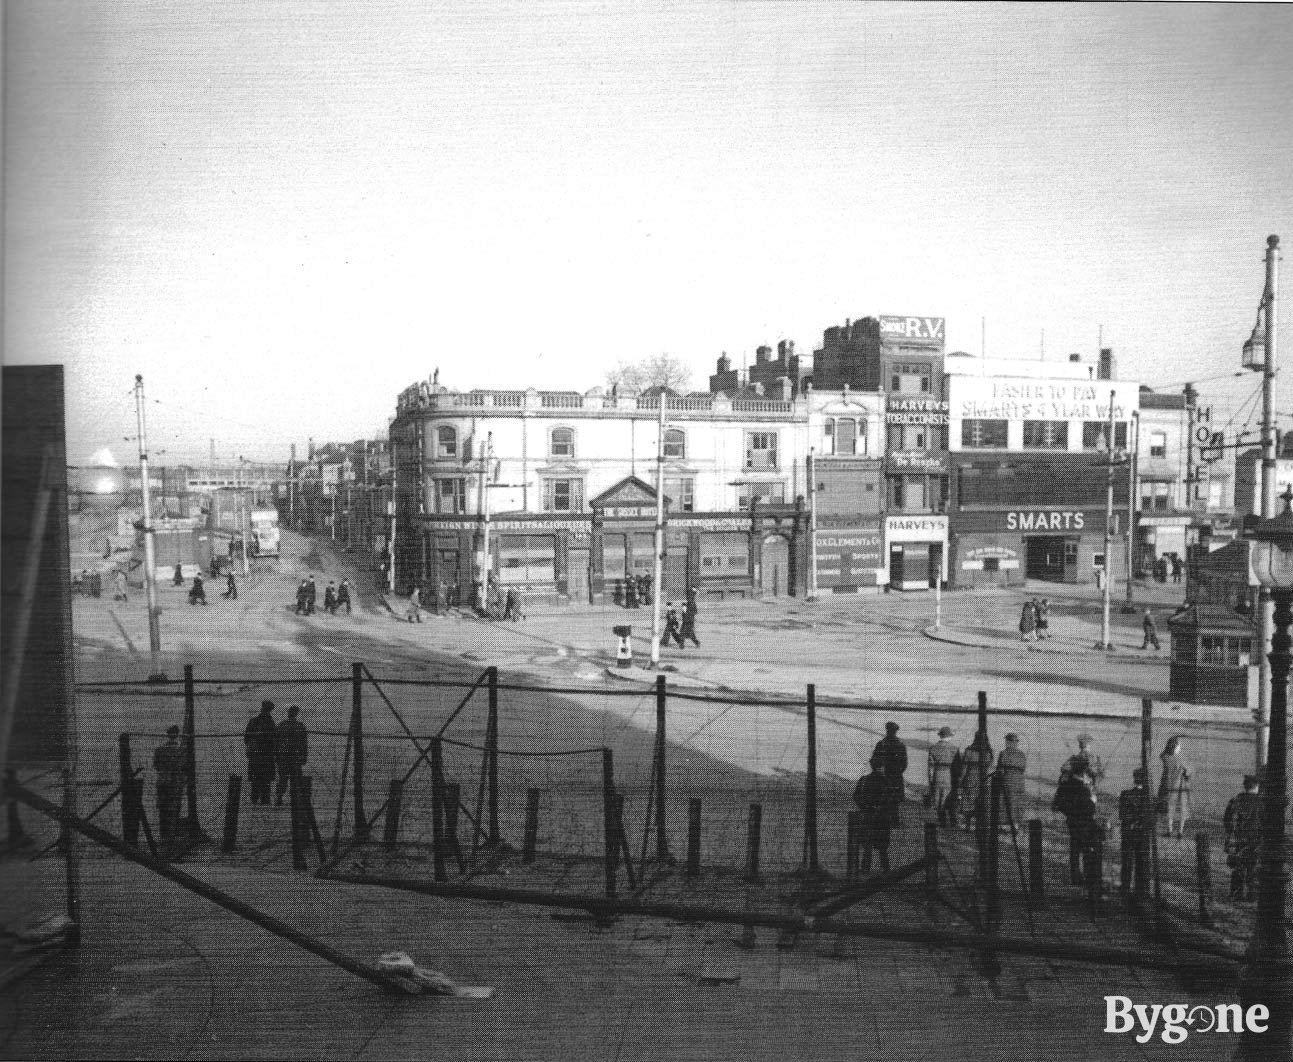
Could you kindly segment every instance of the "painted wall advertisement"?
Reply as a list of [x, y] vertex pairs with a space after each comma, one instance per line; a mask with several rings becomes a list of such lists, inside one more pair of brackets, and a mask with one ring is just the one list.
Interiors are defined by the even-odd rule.
[[886, 407], [886, 423], [891, 424], [930, 425], [945, 425], [949, 423], [949, 401], [929, 397], [892, 395], [887, 398]]
[[1008, 377], [981, 378], [953, 376], [948, 381], [951, 397], [951, 415], [953, 419], [1044, 420], [1065, 421], [1069, 420], [1098, 421], [1108, 420], [1111, 394], [1115, 421], [1126, 421], [1138, 407], [1139, 393], [1137, 384], [1098, 380], [1042, 380]]
[[839, 587], [876, 586], [876, 572], [884, 567], [882, 555], [882, 535], [878, 527], [859, 529], [839, 529], [816, 532], [817, 582], [820, 589]]
[[878, 319], [881, 338], [942, 345], [945, 337], [945, 318], [889, 315], [881, 315]]

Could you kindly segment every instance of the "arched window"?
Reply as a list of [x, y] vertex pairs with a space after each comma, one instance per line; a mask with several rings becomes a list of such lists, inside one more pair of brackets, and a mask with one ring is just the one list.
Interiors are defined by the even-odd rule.
[[458, 437], [456, 428], [446, 426], [437, 427], [437, 451], [436, 456], [440, 458], [452, 458], [457, 456], [458, 450]]
[[686, 439], [685, 432], [679, 429], [666, 429], [664, 437], [664, 456], [668, 459], [682, 460], [686, 458]]
[[551, 429], [550, 438], [550, 456], [557, 458], [574, 458], [575, 454], [574, 437], [573, 429], [561, 427]]

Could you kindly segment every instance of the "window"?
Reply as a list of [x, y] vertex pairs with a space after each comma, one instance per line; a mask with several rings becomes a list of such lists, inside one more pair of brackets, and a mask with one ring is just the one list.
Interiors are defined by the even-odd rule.
[[460, 514], [465, 512], [466, 481], [463, 477], [436, 479], [436, 511], [441, 514]]
[[702, 574], [707, 577], [744, 576], [749, 574], [749, 548], [747, 535], [743, 533], [703, 533], [700, 537], [700, 563]]
[[673, 478], [666, 477], [664, 484], [666, 497], [672, 501], [672, 511], [679, 512], [694, 512], [694, 481], [693, 477]]
[[760, 505], [771, 504], [783, 504], [785, 499], [785, 483], [777, 482], [775, 483], [743, 483], [738, 486], [737, 506], [741, 510], [749, 510], [753, 501], [757, 501]]
[[456, 428], [445, 426], [437, 427], [437, 451], [436, 456], [440, 458], [452, 458], [457, 456], [458, 448], [458, 437]]
[[1005, 448], [1007, 444], [1008, 420], [966, 419], [962, 421], [962, 446], [968, 448]]
[[931, 389], [931, 368], [928, 364], [910, 363], [899, 363], [891, 366], [890, 390], [897, 393], [914, 394], [930, 393]]
[[1141, 509], [1148, 511], [1165, 511], [1171, 509], [1171, 484], [1166, 482], [1141, 482]]
[[551, 512], [577, 512], [583, 510], [583, 479], [553, 478], [543, 480], [543, 510]]
[[551, 584], [555, 579], [555, 537], [550, 535], [502, 535], [498, 548], [498, 571], [500, 584], [506, 585], [544, 583]]
[[[827, 452], [838, 455], [855, 455], [858, 451], [857, 445], [858, 441], [857, 422], [851, 418], [828, 418], [826, 422]], [[863, 436], [863, 452], [865, 452], [865, 437]]]
[[1024, 421], [1023, 447], [1028, 448], [1051, 449], [1067, 449], [1067, 421]]
[[1203, 635], [1200, 639], [1199, 663], [1206, 665], [1236, 667], [1251, 660], [1251, 642], [1248, 638]]
[[677, 429], [666, 429], [664, 437], [664, 455], [666, 459], [681, 460], [686, 459], [686, 437], [684, 431]]
[[1166, 458], [1167, 443], [1165, 431], [1152, 431], [1149, 435], [1149, 453], [1151, 458]]
[[[1082, 424], [1083, 436], [1082, 446], [1084, 450], [1093, 451], [1108, 451], [1107, 441], [1108, 425], [1107, 421], [1089, 421]], [[1114, 439], [1114, 449], [1127, 450], [1127, 422], [1115, 422]]]
[[749, 432], [747, 436], [746, 461], [746, 468], [760, 468], [777, 469], [777, 432]]
[[575, 454], [574, 437], [573, 429], [567, 428], [553, 428], [550, 434], [550, 456], [558, 458], [574, 458]]

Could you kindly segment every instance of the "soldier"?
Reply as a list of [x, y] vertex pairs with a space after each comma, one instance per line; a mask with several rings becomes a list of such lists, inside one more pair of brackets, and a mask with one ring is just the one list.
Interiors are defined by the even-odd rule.
[[930, 805], [935, 809], [939, 826], [955, 825], [955, 808], [951, 804], [953, 800], [953, 769], [958, 752], [949, 739], [954, 735], [950, 727], [944, 726], [938, 731], [939, 741], [930, 747], [928, 753], [927, 778], [930, 796]]
[[269, 805], [271, 784], [273, 779], [276, 750], [276, 725], [272, 715], [275, 706], [271, 700], [262, 700], [260, 713], [251, 719], [245, 729], [244, 740], [248, 766], [248, 776], [251, 805]]
[[1019, 824], [1024, 819], [1026, 755], [1019, 745], [1019, 736], [1015, 733], [1007, 733], [1005, 737], [1005, 747], [999, 755], [997, 762], [997, 772], [1000, 777], [1005, 802], [1004, 810], [1007, 823], [1015, 833]]
[[1068, 774], [1086, 775], [1090, 779], [1092, 791], [1096, 793], [1105, 773], [1101, 759], [1093, 752], [1093, 737], [1088, 733], [1083, 733], [1077, 737], [1078, 749], [1066, 762], [1061, 772], [1061, 778]]
[[275, 734], [275, 746], [278, 776], [276, 791], [276, 804], [280, 807], [283, 803], [283, 797], [293, 777], [298, 775], [308, 758], [308, 732], [298, 718], [300, 710], [297, 705], [291, 705], [288, 710], [286, 720], [277, 727]]
[[881, 870], [887, 872], [890, 868], [888, 854], [890, 831], [893, 816], [891, 780], [886, 776], [883, 756], [876, 752], [870, 759], [871, 773], [860, 778], [855, 788], [853, 799], [860, 812], [861, 872], [870, 873], [873, 848], [879, 853], [879, 865]]
[[1142, 626], [1143, 632], [1142, 650], [1149, 648], [1151, 644], [1155, 652], [1161, 649], [1154, 618], [1150, 609], [1146, 608], [1143, 614]]
[[1229, 894], [1232, 900], [1242, 902], [1255, 900], [1256, 872], [1261, 830], [1261, 798], [1259, 794], [1259, 777], [1248, 773], [1243, 780], [1243, 792], [1229, 800], [1224, 813], [1225, 847], [1228, 865], [1231, 869]]
[[988, 795], [982, 783], [993, 764], [993, 751], [985, 731], [979, 731], [962, 755], [962, 764], [958, 782], [963, 822], [966, 830], [971, 829], [971, 819], [977, 821], [982, 816], [986, 817], [986, 803]]
[[1154, 811], [1148, 788], [1149, 774], [1147, 769], [1139, 767], [1133, 770], [1133, 787], [1122, 791], [1119, 798], [1119, 817], [1121, 840], [1121, 891], [1126, 896], [1134, 883], [1134, 896], [1143, 897], [1147, 891], [1149, 856], [1149, 843], [1155, 820]]
[[351, 595], [348, 580], [343, 578], [337, 590], [337, 601], [336, 603], [338, 610], [343, 604], [349, 616], [351, 613]]
[[907, 747], [897, 736], [899, 725], [889, 721], [886, 725], [886, 736], [877, 743], [873, 751], [873, 757], [880, 756], [884, 769], [884, 773], [891, 790], [891, 825], [898, 825], [898, 810], [905, 797], [905, 785], [903, 776], [908, 764]]
[[170, 843], [177, 835], [184, 780], [187, 773], [187, 759], [179, 741], [180, 729], [179, 725], [171, 725], [166, 730], [167, 741], [154, 750], [153, 763], [156, 774], [156, 787], [157, 809], [160, 838], [164, 845]]

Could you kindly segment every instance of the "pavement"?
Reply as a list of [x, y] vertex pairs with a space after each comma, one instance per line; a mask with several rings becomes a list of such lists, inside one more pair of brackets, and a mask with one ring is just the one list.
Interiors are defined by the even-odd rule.
[[[88, 851], [81, 865], [82, 941], [14, 974], [0, 995], [0, 1058], [95, 1058], [800, 1059], [1045, 1059], [1067, 1057], [1076, 1043], [1106, 1059], [1230, 1057], [1235, 1038], [1197, 1033], [1179, 1045], [1104, 1033], [1105, 996], [1118, 992], [1141, 1004], [1230, 1002], [1230, 988], [1157, 970], [1011, 954], [993, 971], [976, 951], [832, 934], [785, 935], [686, 919], [625, 916], [609, 920], [515, 904], [444, 899], [323, 880], [285, 868], [201, 863], [184, 869], [294, 927], [366, 962], [397, 949], [458, 983], [492, 987], [491, 1000], [392, 996], [139, 867]], [[823, 702], [822, 767], [849, 776], [878, 723], [857, 724], [829, 707], [832, 701], [926, 705], [929, 713], [903, 726], [922, 735], [986, 690], [994, 709], [1138, 719], [1140, 696], [1157, 696], [1156, 712], [1197, 714], [1201, 726], [1243, 729], [1242, 713], [1167, 704], [1165, 658], [1139, 652], [1139, 615], [1114, 615], [1114, 653], [1093, 651], [1100, 630], [1097, 599], [1081, 589], [1047, 587], [1054, 638], [1022, 645], [1014, 625], [1022, 595], [1002, 590], [943, 594], [941, 625], [934, 629], [932, 594], [702, 604], [699, 650], [668, 650], [661, 661], [670, 683], [722, 696], [802, 699], [810, 682]], [[293, 616], [290, 592], [305, 569], [337, 579], [354, 568], [325, 550], [310, 564], [288, 534], [294, 553], [243, 581], [241, 599], [188, 608], [179, 589], [164, 591], [165, 670], [209, 654], [214, 637], [252, 673], [358, 659], [394, 669], [433, 659], [499, 668], [542, 685], [597, 691], [615, 680], [613, 624], [632, 621], [635, 657], [649, 655], [649, 613], [612, 608], [534, 609], [522, 624], [490, 623], [462, 613], [405, 624], [402, 606], [362, 587], [352, 616]], [[150, 666], [146, 613], [138, 602], [77, 599], [75, 617], [80, 681], [147, 677]], [[19, 849], [0, 856], [0, 915], [7, 930], [63, 909], [64, 860]], [[736, 731], [713, 737], [730, 714], [678, 700], [669, 735], [706, 731], [706, 752], [752, 771]], [[1061, 905], [1037, 931], [1059, 942], [1125, 944], [1136, 928], [1075, 914]], [[882, 922], [912, 915], [900, 897], [869, 900], [865, 915]], [[1135, 589], [1165, 617], [1180, 600], [1179, 588], [1152, 585]], [[760, 714], [760, 728], [798, 730], [797, 712]], [[940, 907], [916, 905], [927, 925], [965, 925]], [[803, 771], [793, 756], [762, 768], [779, 773]], [[635, 667], [627, 680], [654, 684], [657, 672]], [[1040, 721], [1034, 745], [1040, 759], [1047, 730]], [[1012, 932], [1023, 932], [1023, 913], [1013, 909]]]

